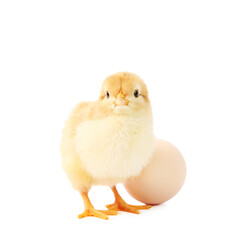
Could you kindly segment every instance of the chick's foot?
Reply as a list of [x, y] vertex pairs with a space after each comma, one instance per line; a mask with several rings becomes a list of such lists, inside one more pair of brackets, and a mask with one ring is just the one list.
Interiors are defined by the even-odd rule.
[[107, 220], [108, 219], [108, 215], [116, 215], [118, 214], [117, 211], [111, 210], [96, 210], [93, 206], [90, 201], [87, 193], [81, 193], [81, 195], [83, 199], [85, 207], [85, 211], [82, 214], [78, 215], [78, 218], [81, 219], [86, 217], [91, 216]]
[[137, 206], [128, 204], [124, 201], [120, 201], [116, 202], [112, 204], [110, 204], [106, 206], [109, 210], [122, 211], [138, 214], [140, 213], [139, 210], [149, 209], [152, 207], [149, 205]]
[[116, 215], [118, 214], [117, 211], [109, 210], [97, 210], [93, 208], [87, 208], [89, 209], [85, 209], [85, 210], [82, 214], [78, 215], [79, 220], [80, 219], [91, 216], [94, 217], [100, 218], [106, 220], [108, 219], [108, 215]]
[[112, 204], [106, 205], [106, 206], [109, 210], [120, 211], [124, 211], [137, 214], [141, 213], [139, 211], [139, 210], [150, 209], [151, 207], [151, 205], [146, 205], [138, 206], [127, 204], [121, 197], [117, 191], [116, 187], [114, 186], [112, 189], [113, 192], [115, 196], [115, 202]]

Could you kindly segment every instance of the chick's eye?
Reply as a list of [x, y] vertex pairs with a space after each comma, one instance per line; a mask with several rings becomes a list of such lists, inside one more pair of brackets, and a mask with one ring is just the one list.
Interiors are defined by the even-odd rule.
[[134, 91], [134, 95], [136, 98], [139, 97], [139, 92], [140, 91], [136, 90]]
[[106, 97], [109, 98], [110, 96], [109, 92], [107, 90], [106, 95]]

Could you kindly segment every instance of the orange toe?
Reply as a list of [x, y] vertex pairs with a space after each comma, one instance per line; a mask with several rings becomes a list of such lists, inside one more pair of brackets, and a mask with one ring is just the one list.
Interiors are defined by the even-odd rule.
[[107, 205], [106, 207], [111, 210], [119, 211], [123, 211], [133, 213], [138, 214], [141, 212], [137, 211], [139, 210], [127, 204], [123, 204], [119, 205], [118, 203], [114, 203], [114, 204]]
[[107, 215], [116, 215], [119, 213], [117, 211], [113, 210], [98, 210], [101, 212]]
[[109, 219], [108, 218], [107, 214], [104, 213], [100, 211], [93, 208], [88, 208], [90, 209], [85, 209], [85, 210], [82, 214], [78, 215], [79, 220], [80, 219], [91, 216], [94, 217], [100, 218], [105, 220]]
[[137, 214], [141, 213], [138, 211], [141, 210], [150, 209], [151, 207], [150, 205], [146, 205], [140, 206], [130, 205], [125, 202], [126, 201], [120, 200], [118, 198], [118, 201], [112, 204], [107, 205], [106, 207], [110, 210], [119, 211], [123, 211]]
[[128, 205], [132, 207], [133, 207], [138, 210], [146, 210], [151, 208], [153, 206], [149, 205]]

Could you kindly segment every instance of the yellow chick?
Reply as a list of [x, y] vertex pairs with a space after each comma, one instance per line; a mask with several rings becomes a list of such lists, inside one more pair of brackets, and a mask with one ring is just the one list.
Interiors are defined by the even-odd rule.
[[[77, 217], [82, 218], [88, 216], [93, 216], [108, 220], [108, 215], [116, 215], [118, 211], [125, 211], [135, 213], [139, 213], [138, 209], [147, 209], [151, 207], [146, 205], [142, 206], [135, 206], [127, 204], [121, 197], [118, 192], [115, 185], [135, 176], [139, 175], [148, 162], [153, 152], [155, 139], [153, 131], [153, 123], [151, 107], [146, 86], [140, 77], [134, 74], [125, 72], [120, 72], [106, 78], [102, 85], [99, 99], [95, 102], [84, 102], [80, 103], [74, 108], [64, 126], [61, 144], [62, 160], [63, 167], [73, 187], [81, 193], [85, 207], [85, 211]], [[111, 187], [115, 197], [115, 203], [106, 206], [109, 210], [96, 210], [89, 200], [88, 193], [92, 185], [106, 185]]]

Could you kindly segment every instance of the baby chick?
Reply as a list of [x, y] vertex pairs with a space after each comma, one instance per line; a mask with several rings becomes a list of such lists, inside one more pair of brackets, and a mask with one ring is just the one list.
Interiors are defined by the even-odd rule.
[[[153, 132], [153, 124], [151, 107], [146, 86], [139, 76], [131, 73], [123, 72], [108, 76], [102, 84], [99, 100], [95, 102], [84, 102], [80, 103], [74, 108], [64, 126], [61, 144], [62, 160], [63, 167], [74, 188], [79, 191], [83, 199], [85, 207], [85, 211], [77, 217], [82, 218], [88, 216], [93, 216], [108, 220], [108, 215], [116, 215], [118, 210], [135, 213], [139, 213], [138, 209], [147, 209], [151, 206], [135, 206], [127, 204], [120, 196], [115, 185], [135, 176], [139, 175], [141, 171], [148, 162], [153, 152], [155, 139]], [[115, 197], [115, 202], [107, 206], [108, 210], [96, 210], [91, 203], [88, 197], [88, 193], [92, 185], [107, 185], [111, 187]]]

